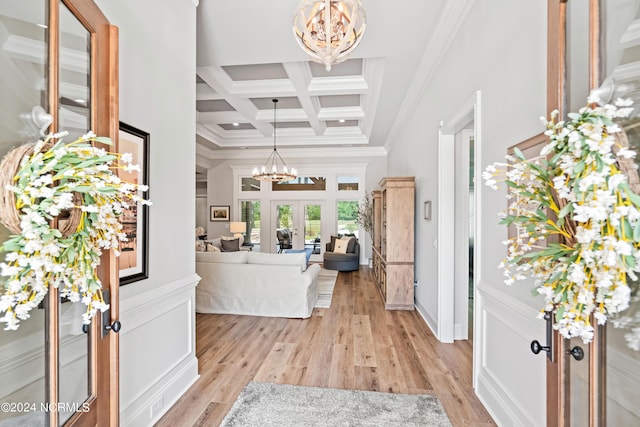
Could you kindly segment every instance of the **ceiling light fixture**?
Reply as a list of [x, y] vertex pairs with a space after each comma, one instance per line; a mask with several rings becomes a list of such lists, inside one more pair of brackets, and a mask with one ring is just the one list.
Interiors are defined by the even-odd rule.
[[[277, 182], [293, 180], [297, 177], [297, 172], [293, 167], [289, 170], [285, 162], [277, 151], [276, 144], [276, 131], [277, 127], [276, 116], [276, 108], [278, 99], [272, 99], [274, 106], [273, 139], [273, 151], [259, 170], [256, 166], [252, 172], [253, 178], [260, 180]], [[281, 168], [279, 165], [281, 163]]]
[[331, 70], [331, 65], [344, 61], [360, 42], [366, 28], [365, 13], [360, 0], [302, 0], [293, 19], [293, 30], [295, 38], [304, 51], [310, 55], [313, 61], [324, 64], [327, 71]]

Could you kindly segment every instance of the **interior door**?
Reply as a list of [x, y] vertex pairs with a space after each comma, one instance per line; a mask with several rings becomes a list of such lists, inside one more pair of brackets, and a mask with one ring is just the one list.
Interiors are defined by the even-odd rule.
[[[640, 110], [640, 62], [636, 53], [640, 39], [635, 29], [640, 21], [640, 0], [550, 0], [549, 5], [549, 84], [547, 100], [549, 112], [558, 108], [561, 117], [583, 106], [590, 91], [595, 88], [602, 102], [608, 103], [619, 97], [633, 99], [635, 111]], [[596, 326], [594, 341], [585, 346], [580, 339], [564, 340], [548, 324], [547, 345], [547, 426], [597, 426], [640, 425], [640, 408], [637, 403], [640, 387], [635, 379], [640, 377], [640, 309], [636, 285], [630, 308], [615, 319], [610, 317], [606, 326]], [[640, 145], [640, 117], [637, 112], [632, 117], [618, 123], [627, 136], [630, 146], [638, 151]], [[540, 350], [539, 346], [532, 344], [532, 349]], [[593, 326], [598, 323], [592, 318]]]
[[[74, 139], [90, 130], [115, 140], [117, 133], [117, 32], [91, 0], [24, 0], [19, 2], [4, 1], [0, 3], [0, 37], [3, 47], [0, 51], [0, 59], [3, 72], [2, 86], [0, 148], [2, 156], [13, 146], [36, 140], [46, 133], [67, 130]], [[23, 404], [14, 411], [0, 413], [0, 424], [25, 425], [118, 425], [117, 334], [109, 333], [103, 337], [101, 319], [96, 319], [85, 333], [82, 328], [81, 316], [83, 311], [80, 305], [62, 301], [55, 287], [51, 286], [44, 304], [16, 331], [0, 331], [0, 353], [8, 357], [0, 370], [0, 401]], [[118, 279], [115, 260], [111, 253], [104, 253], [99, 273], [106, 293], [111, 295], [111, 317], [117, 318]], [[0, 238], [5, 239], [9, 232], [3, 228], [0, 232]]]

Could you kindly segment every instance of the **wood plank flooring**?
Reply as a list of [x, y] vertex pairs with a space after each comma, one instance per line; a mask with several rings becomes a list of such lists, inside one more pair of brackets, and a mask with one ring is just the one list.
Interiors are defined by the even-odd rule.
[[416, 311], [386, 311], [368, 268], [362, 267], [358, 272], [339, 272], [330, 309], [315, 309], [311, 318], [305, 320], [227, 315], [196, 314], [196, 351], [199, 362], [200, 378], [156, 425], [161, 426], [218, 426], [244, 386], [251, 380], [298, 385], [416, 394], [433, 394], [438, 396], [454, 426], [495, 426], [494, 422], [472, 390], [472, 347], [465, 341], [442, 345], [433, 335]]

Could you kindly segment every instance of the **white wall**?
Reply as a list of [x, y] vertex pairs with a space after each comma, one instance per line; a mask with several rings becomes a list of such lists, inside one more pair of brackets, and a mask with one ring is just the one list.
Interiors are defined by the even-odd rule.
[[[396, 139], [388, 158], [388, 175], [416, 175], [416, 217], [421, 218], [422, 201], [434, 200], [433, 221], [416, 221], [416, 278], [421, 282], [416, 291], [417, 306], [430, 321], [437, 321], [437, 249], [432, 246], [437, 233], [437, 145], [439, 124], [451, 116], [478, 90], [482, 92], [481, 145], [477, 152], [482, 170], [487, 164], [504, 159], [507, 147], [543, 131], [538, 117], [545, 115], [546, 101], [546, 2], [515, 2], [508, 0], [476, 0], [461, 27]], [[542, 425], [545, 419], [544, 384], [544, 358], [532, 355], [528, 349], [530, 340], [543, 337], [543, 322], [535, 320], [536, 308], [541, 303], [531, 297], [530, 286], [519, 284], [510, 288], [503, 284], [501, 272], [497, 267], [506, 253], [501, 241], [506, 239], [506, 228], [498, 224], [498, 212], [506, 205], [505, 192], [481, 189], [483, 183], [477, 183], [479, 202], [479, 232], [482, 237], [478, 251], [479, 278], [476, 310], [484, 321], [476, 324], [477, 332], [475, 346], [484, 346], [484, 352], [476, 363], [479, 370], [478, 394], [500, 425]], [[519, 311], [510, 310], [506, 303], [518, 303]]]
[[153, 0], [124, 1], [95, 0], [111, 23], [119, 27], [119, 72], [120, 120], [150, 133], [150, 197], [153, 202], [149, 215], [149, 278], [121, 287], [120, 378], [121, 425], [150, 426], [186, 389], [197, 377], [197, 360], [195, 356], [194, 322], [195, 266], [193, 245], [195, 222], [195, 108], [195, 48], [196, 7], [191, 0], [176, 0], [159, 3]]

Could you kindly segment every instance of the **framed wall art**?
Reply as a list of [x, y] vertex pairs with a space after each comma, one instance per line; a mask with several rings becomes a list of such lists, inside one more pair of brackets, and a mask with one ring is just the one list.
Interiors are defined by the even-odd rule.
[[219, 222], [230, 222], [230, 206], [210, 206], [210, 221]]
[[[121, 254], [119, 258], [119, 270], [120, 286], [148, 278], [149, 238], [148, 226], [149, 222], [149, 206], [139, 203], [126, 209], [121, 217], [124, 232], [128, 240], [121, 243]], [[133, 156], [132, 164], [140, 165], [140, 170], [126, 171], [118, 168], [118, 176], [124, 180], [138, 184], [149, 185], [149, 150], [150, 134], [125, 123], [119, 122], [118, 149], [119, 154], [129, 153]], [[149, 199], [148, 192], [139, 195]]]

